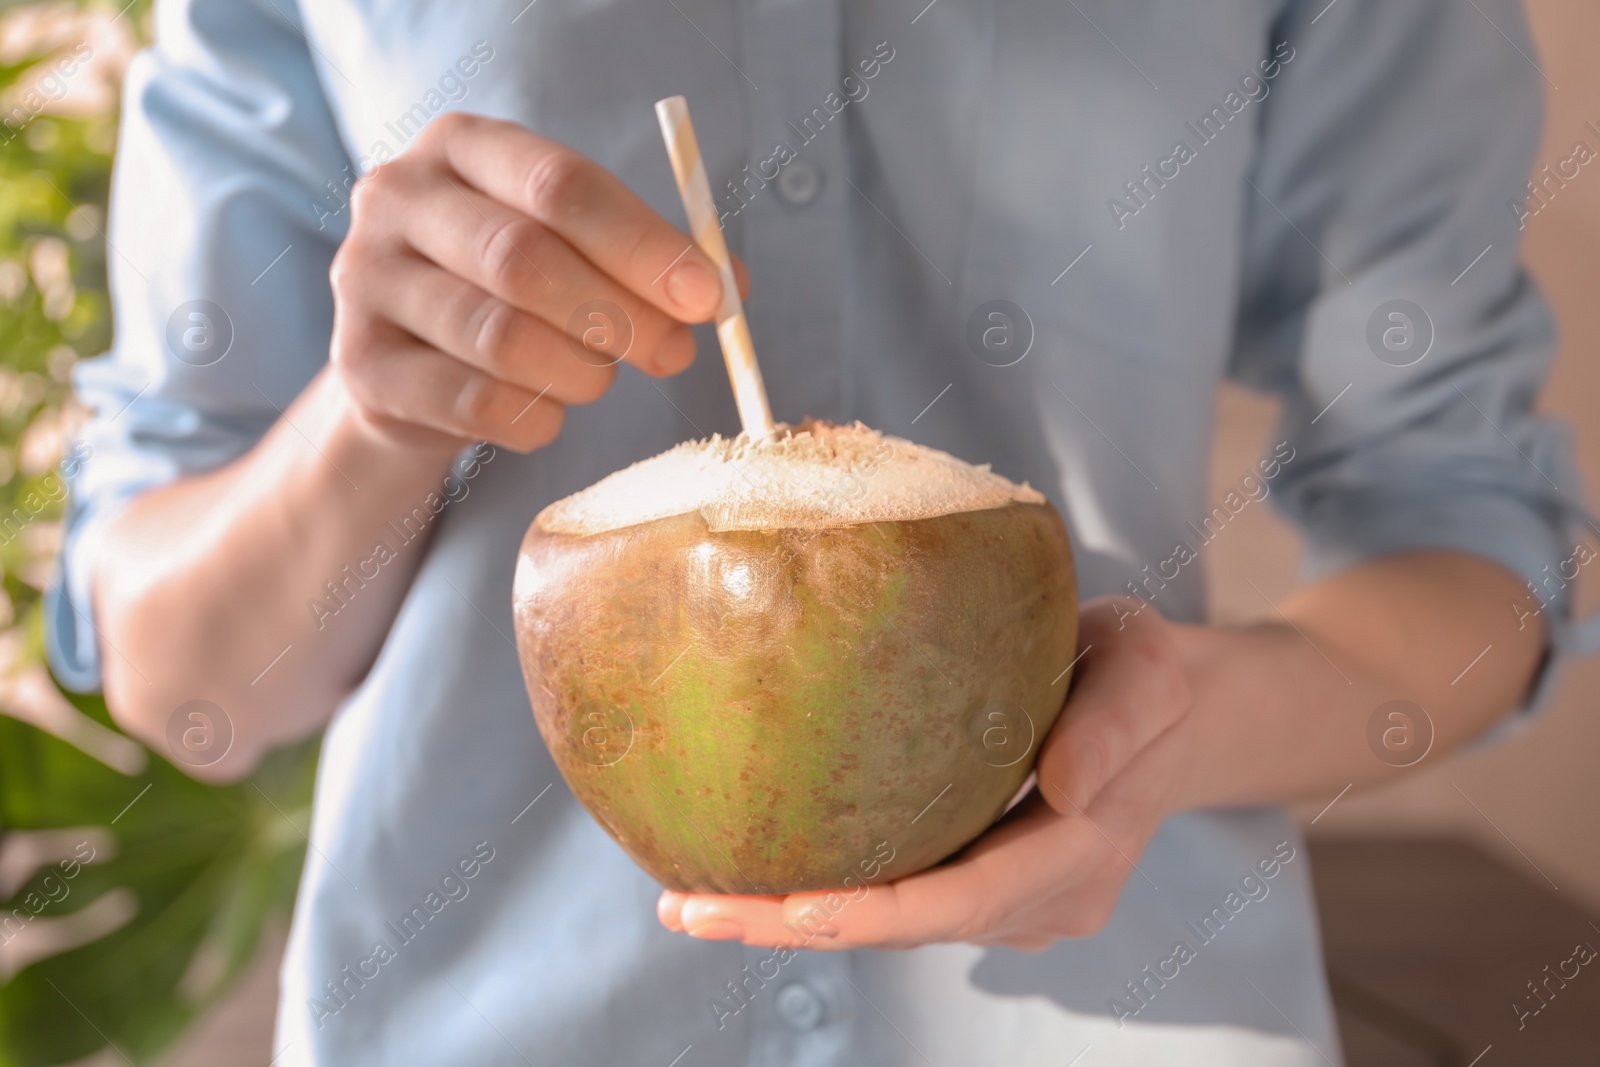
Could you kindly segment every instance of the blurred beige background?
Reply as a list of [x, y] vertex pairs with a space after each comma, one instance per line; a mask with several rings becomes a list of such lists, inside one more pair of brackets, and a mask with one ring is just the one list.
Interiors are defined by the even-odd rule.
[[[1600, 659], [1568, 666], [1558, 694], [1531, 731], [1495, 748], [1424, 762], [1408, 778], [1377, 791], [1347, 794], [1310, 828], [1315, 835], [1444, 834], [1467, 837], [1534, 882], [1543, 882], [1532, 863], [1578, 906], [1600, 914], [1600, 717], [1595, 707], [1600, 685]], [[1561, 353], [1543, 400], [1543, 408], [1564, 418], [1573, 429], [1590, 499], [1600, 501], [1600, 426], [1592, 413], [1600, 409], [1600, 302], [1600, 168], [1587, 168], [1528, 226], [1526, 258], [1558, 311], [1563, 333]], [[1581, 138], [1600, 151], [1600, 139], [1582, 127], [1587, 120], [1600, 125], [1600, 68], [1591, 55], [1600, 40], [1600, 4], [1595, 0], [1527, 0], [1540, 52], [1536, 59], [1558, 88], [1549, 92], [1547, 122], [1537, 163], [1555, 163]], [[1238, 620], [1263, 616], [1263, 602], [1245, 581], [1246, 574], [1276, 600], [1291, 592], [1299, 582], [1299, 545], [1296, 533], [1267, 509], [1247, 508], [1207, 555], [1218, 619]], [[270, 1020], [276, 997], [276, 951], [269, 951], [228, 999], [191, 1034], [168, 1061], [168, 1067], [257, 1062], [272, 1060]], [[1269, 446], [1276, 406], [1261, 398], [1231, 389], [1220, 398], [1217, 441], [1213, 459], [1214, 498]], [[1580, 605], [1592, 611], [1600, 602], [1593, 580], [1580, 589]], [[1326, 802], [1307, 805], [1300, 814], [1308, 824]], [[1459, 786], [1484, 812], [1475, 811], [1454, 786]]]
[[[1540, 870], [1576, 905], [1600, 914], [1600, 715], [1596, 713], [1600, 659], [1568, 665], [1558, 692], [1540, 719], [1524, 735], [1490, 748], [1424, 761], [1405, 779], [1380, 789], [1346, 795], [1309, 830], [1320, 835], [1439, 833], [1466, 836], [1528, 879], [1544, 884]], [[1586, 167], [1532, 220], [1526, 230], [1525, 258], [1556, 310], [1563, 331], [1560, 353], [1540, 405], [1565, 420], [1572, 430], [1590, 502], [1600, 500], [1600, 332], [1600, 174]], [[1600, 127], [1600, 68], [1592, 54], [1600, 39], [1600, 4], [1593, 0], [1526, 0], [1539, 49], [1535, 57], [1556, 89], [1547, 89], [1547, 117], [1536, 167], [1568, 157], [1578, 139], [1600, 152], [1600, 138], [1583, 126], [1590, 120]], [[1299, 584], [1300, 545], [1296, 533], [1267, 509], [1245, 509], [1238, 522], [1240, 537], [1220, 538], [1208, 558], [1218, 619], [1259, 618], [1265, 605], [1245, 581], [1246, 574], [1276, 600]], [[1269, 445], [1276, 405], [1250, 394], [1231, 390], [1221, 397], [1213, 470], [1214, 496]], [[1579, 579], [1579, 610], [1595, 610], [1600, 600], [1592, 574]], [[1302, 824], [1309, 824], [1333, 794], [1301, 809]]]

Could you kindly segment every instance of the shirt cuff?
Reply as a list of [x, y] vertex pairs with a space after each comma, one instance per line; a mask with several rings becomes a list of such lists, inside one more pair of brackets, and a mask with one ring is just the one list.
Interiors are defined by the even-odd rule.
[[107, 526], [129, 499], [125, 497], [86, 508], [74, 498], [64, 522], [65, 536], [51, 580], [43, 594], [43, 629], [48, 663], [57, 680], [68, 690], [81, 693], [97, 692], [102, 685], [101, 652], [91, 592], [93, 568]]

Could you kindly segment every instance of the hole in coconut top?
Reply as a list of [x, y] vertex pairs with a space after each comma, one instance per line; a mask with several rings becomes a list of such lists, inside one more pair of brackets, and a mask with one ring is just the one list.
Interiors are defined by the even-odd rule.
[[810, 421], [793, 428], [781, 423], [772, 437], [754, 441], [743, 435], [688, 442], [616, 473], [544, 509], [535, 522], [545, 532], [582, 536], [599, 534], [668, 517], [698, 512], [713, 531], [835, 527], [886, 521], [908, 521], [1001, 507], [1013, 503], [1045, 503], [1041, 493], [946, 453], [877, 432], [858, 422], [848, 427]]

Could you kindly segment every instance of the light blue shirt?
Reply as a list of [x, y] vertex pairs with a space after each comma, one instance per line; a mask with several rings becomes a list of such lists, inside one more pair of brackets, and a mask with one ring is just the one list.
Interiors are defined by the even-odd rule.
[[[1525, 577], [1565, 643], [1566, 595], [1549, 576], [1571, 557], [1580, 515], [1564, 431], [1530, 410], [1554, 346], [1550, 315], [1517, 258], [1519, 200], [1540, 125], [1540, 73], [1514, 1], [1059, 0], [483, 0], [470, 4], [175, 0], [157, 5], [157, 44], [130, 68], [110, 230], [117, 333], [113, 353], [80, 369], [93, 454], [75, 488], [61, 594], [49, 600], [53, 664], [67, 681], [92, 688], [99, 670], [87, 581], [105, 520], [140, 489], [227, 462], [248, 450], [326, 360], [332, 308], [327, 267], [348, 225], [347, 187], [357, 173], [402, 151], [446, 107], [511, 118], [596, 158], [670, 219], [683, 218], [650, 105], [686, 93], [731, 242], [755, 279], [748, 314], [777, 416], [858, 419], [1033, 483], [1069, 520], [1085, 597], [1133, 590], [1173, 619], [1206, 618], [1200, 555], [1237, 512], [1266, 496], [1304, 529], [1318, 573], [1396, 550], [1442, 546], [1483, 554]], [[511, 576], [520, 535], [541, 506], [684, 439], [738, 428], [713, 338], [703, 330], [697, 367], [665, 383], [627, 371], [599, 404], [571, 411], [558, 443], [527, 458], [499, 452], [450, 506], [373, 669], [329, 727], [311, 838], [282, 984], [278, 1064], [846, 1065], [1059, 1063], [1126, 1064], [1307, 1065], [1339, 1061], [1302, 841], [1279, 809], [1200, 812], [1170, 818], [1149, 846], [1103, 933], [1034, 954], [953, 944], [905, 952], [804, 953], [780, 965], [768, 951], [695, 941], [658, 927], [654, 885], [574, 802], [536, 734], [511, 641]], [[1239, 472], [1237, 493], [1207, 498], [1213, 392], [1227, 375], [1284, 398], [1277, 463]]]

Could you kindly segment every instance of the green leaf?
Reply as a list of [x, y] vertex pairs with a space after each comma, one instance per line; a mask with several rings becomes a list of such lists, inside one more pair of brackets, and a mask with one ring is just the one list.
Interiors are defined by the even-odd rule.
[[[102, 938], [31, 964], [0, 987], [0, 1067], [44, 1067], [87, 1055], [110, 1043], [135, 1062], [146, 1062], [172, 1042], [251, 960], [267, 922], [288, 916], [303, 859], [317, 742], [278, 751], [246, 782], [221, 787], [202, 784], [154, 754], [144, 774], [125, 777], [61, 740], [17, 720], [0, 717], [0, 826], [6, 832], [96, 828], [115, 845], [108, 850], [94, 832], [82, 833], [78, 854], [96, 853], [90, 863], [55, 862], [38, 871], [3, 906], [14, 922], [5, 932], [20, 942], [30, 924], [65, 918], [116, 892], [137, 904], [132, 918]], [[78, 708], [106, 726], [111, 722], [99, 697], [72, 697]]]
[[[272, 755], [249, 781], [222, 787], [203, 785], [152, 752], [145, 771], [129, 776], [0, 709], [0, 857], [0, 947], [0, 1067], [44, 1067], [77, 1059], [112, 1044], [133, 1062], [149, 1062], [221, 994], [256, 952], [264, 926], [289, 914], [303, 858], [317, 748], [315, 740]], [[89, 117], [35, 115], [20, 133], [0, 129], [0, 660], [5, 670], [39, 669], [39, 591], [51, 561], [61, 505], [60, 480], [53, 468], [72, 403], [67, 380], [72, 361], [102, 353], [112, 337], [103, 233], [116, 121], [115, 112]], [[93, 12], [145, 36], [152, 0], [79, 2], [54, 6]], [[65, 845], [34, 871], [13, 870], [21, 844], [55, 831]], [[0, 65], [0, 94], [16, 85], [45, 54], [39, 51]], [[28, 942], [77, 927], [79, 936], [52, 954], [21, 955]], [[115, 731], [100, 697], [66, 696], [81, 713]], [[12, 3], [0, 0], [0, 25], [11, 17]], [[6, 969], [31, 959], [7, 979]]]

